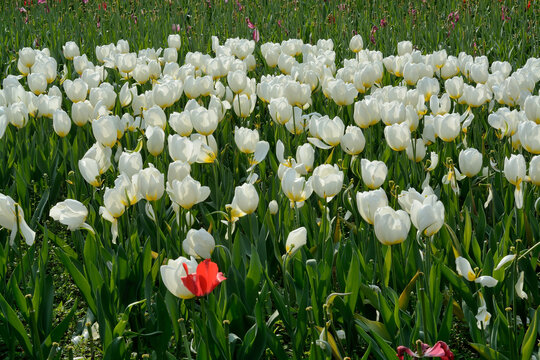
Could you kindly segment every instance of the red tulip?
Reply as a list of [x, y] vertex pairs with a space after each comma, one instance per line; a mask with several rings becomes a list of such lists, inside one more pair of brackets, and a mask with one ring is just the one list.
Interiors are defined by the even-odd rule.
[[183, 266], [187, 275], [181, 279], [185, 287], [197, 297], [203, 296], [210, 293], [216, 286], [226, 279], [220, 271], [219, 273], [217, 264], [208, 259], [206, 259], [197, 266], [196, 274], [189, 274], [189, 270], [184, 262]]
[[404, 360], [404, 354], [410, 355], [414, 358], [440, 358], [444, 360], [454, 360], [454, 356], [446, 343], [442, 341], [438, 341], [434, 346], [430, 347], [418, 340], [418, 353], [413, 352], [412, 350], [404, 346], [398, 346], [397, 351], [398, 351], [397, 356], [400, 360]]

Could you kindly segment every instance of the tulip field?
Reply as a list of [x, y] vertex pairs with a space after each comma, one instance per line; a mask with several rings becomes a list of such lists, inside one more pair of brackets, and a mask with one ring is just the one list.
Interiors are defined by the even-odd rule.
[[186, 1], [16, 0], [0, 4], [0, 163], [0, 359], [455, 359], [540, 360], [540, 4], [536, 1], [304, 1], [226, 0]]

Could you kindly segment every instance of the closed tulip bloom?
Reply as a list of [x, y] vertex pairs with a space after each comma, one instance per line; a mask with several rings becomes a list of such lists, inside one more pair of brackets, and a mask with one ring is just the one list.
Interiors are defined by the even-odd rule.
[[166, 48], [163, 52], [163, 60], [167, 63], [173, 63], [177, 62], [178, 58], [178, 52], [176, 48]]
[[81, 56], [75, 56], [73, 59], [73, 63], [75, 71], [81, 76], [85, 69], [90, 68], [91, 64], [88, 59], [85, 53]]
[[91, 158], [84, 158], [79, 160], [78, 164], [79, 170], [84, 179], [92, 186], [97, 187], [101, 185], [100, 173], [97, 161]]
[[307, 241], [307, 231], [305, 227], [301, 227], [290, 232], [287, 238], [286, 243], [286, 251], [289, 256], [293, 256], [302, 246], [306, 245]]
[[200, 107], [189, 112], [191, 117], [194, 129], [200, 134], [206, 136], [211, 135], [216, 129], [218, 125], [218, 118], [216, 113], [212, 110], [208, 110], [204, 107]]
[[296, 160], [297, 164], [302, 165], [305, 169], [306, 173], [310, 172], [313, 168], [314, 159], [315, 155], [315, 151], [312, 145], [308, 143], [306, 143], [296, 148]]
[[380, 187], [384, 182], [386, 178], [388, 170], [386, 165], [384, 162], [375, 160], [374, 161], [370, 161], [366, 159], [361, 159], [361, 173], [362, 179], [368, 188], [372, 189], [376, 189]]
[[241, 94], [235, 96], [233, 100], [232, 105], [234, 111], [237, 116], [244, 118], [248, 117], [254, 109], [256, 102], [256, 95], [249, 96], [245, 94]]
[[181, 39], [179, 34], [170, 34], [169, 36], [168, 34], [167, 43], [169, 48], [174, 48], [177, 50], [179, 50], [181, 45]]
[[406, 120], [406, 109], [405, 105], [401, 102], [397, 101], [393, 101], [384, 103], [380, 107], [380, 116], [385, 125], [391, 125], [395, 124], [402, 123]]
[[150, 69], [148, 65], [144, 63], [139, 63], [133, 68], [132, 72], [132, 76], [136, 83], [141, 84], [141, 85], [147, 83], [150, 78]]
[[54, 130], [58, 136], [63, 137], [65, 137], [69, 132], [71, 128], [71, 120], [68, 114], [63, 110], [59, 109], [54, 111], [53, 118], [53, 126]]
[[268, 206], [268, 209], [271, 215], [273, 215], [277, 214], [278, 210], [279, 210], [279, 206], [276, 200], [271, 200]]
[[374, 220], [374, 216], [377, 209], [384, 207], [388, 205], [388, 201], [386, 193], [383, 189], [374, 190], [363, 192], [358, 192], [356, 196], [357, 207], [360, 214], [365, 221], [370, 224], [373, 224]]
[[343, 183], [344, 174], [335, 163], [334, 166], [328, 164], [324, 164], [319, 166], [314, 170], [312, 178], [312, 183], [313, 189], [320, 197], [325, 199], [326, 201], [330, 201], [341, 190]]
[[141, 154], [138, 152], [122, 152], [122, 154], [120, 155], [118, 167], [121, 174], [126, 174], [130, 179], [136, 174], [143, 168], [143, 162]]
[[117, 63], [118, 69], [122, 72], [127, 74], [133, 71], [137, 65], [137, 57], [136, 53], [124, 53], [119, 55], [117, 59]]
[[232, 91], [236, 94], [240, 93], [247, 87], [248, 83], [248, 79], [245, 72], [241, 70], [237, 70], [235, 71], [229, 72], [227, 76], [227, 82]]
[[413, 49], [413, 45], [411, 41], [400, 41], [402, 42], [398, 42], [397, 47], [398, 55], [401, 56], [412, 53]]
[[459, 158], [459, 167], [462, 173], [468, 177], [472, 177], [479, 173], [482, 168], [482, 155], [477, 149], [471, 148], [460, 151]]
[[533, 154], [540, 154], [540, 123], [536, 123], [532, 121], [522, 121], [518, 126], [518, 135], [522, 146], [529, 152]]
[[99, 213], [103, 218], [112, 223], [111, 227], [112, 243], [116, 244], [116, 239], [118, 236], [118, 223], [117, 218], [123, 214], [125, 210], [125, 189], [121, 188], [106, 188], [104, 195], [104, 206], [99, 207]]
[[37, 95], [41, 94], [45, 92], [47, 88], [47, 80], [45, 75], [41, 73], [33, 73], [28, 75], [27, 79], [28, 85], [30, 89], [33, 93]]
[[403, 123], [399, 124], [395, 124], [385, 127], [384, 132], [385, 138], [389, 146], [395, 151], [401, 151], [406, 149], [411, 142], [411, 132], [407, 123]]
[[352, 37], [349, 43], [349, 49], [355, 53], [356, 53], [360, 52], [363, 48], [363, 40], [361, 36], [357, 34]]
[[342, 137], [341, 141], [340, 141], [342, 149], [348, 154], [353, 155], [357, 155], [362, 152], [365, 146], [365, 138], [361, 129], [355, 126], [347, 126], [345, 133]]
[[192, 141], [188, 138], [176, 134], [174, 135], [168, 135], [168, 143], [169, 155], [174, 161], [179, 160], [191, 164], [196, 161], [199, 156], [201, 145], [200, 147], [200, 142]]
[[526, 165], [525, 158], [520, 154], [512, 154], [510, 158], [505, 158], [504, 167], [504, 174], [506, 178], [511, 184], [516, 186], [515, 195], [515, 201], [517, 209], [521, 209], [523, 205], [523, 187], [522, 183], [525, 178], [526, 174]]
[[438, 200], [435, 195], [429, 195], [421, 202], [417, 200], [413, 201], [410, 211], [410, 217], [412, 222], [419, 232], [424, 233], [425, 236], [431, 236], [438, 232], [444, 223], [444, 206], [442, 202]]
[[97, 142], [105, 146], [110, 147], [114, 146], [117, 141], [117, 134], [119, 117], [115, 116], [103, 116], [92, 122], [92, 131]]
[[143, 110], [143, 117], [145, 121], [147, 126], [158, 126], [164, 130], [166, 126], [167, 122], [165, 112], [159, 106], [155, 105], [147, 110]]
[[423, 160], [426, 154], [426, 149], [424, 141], [422, 138], [418, 138], [420, 139], [411, 140], [407, 145], [406, 150], [407, 157], [412, 161], [419, 162]]
[[[337, 116], [331, 119], [327, 116], [323, 116], [325, 117], [320, 118], [317, 128], [317, 135], [325, 142], [321, 143], [313, 139], [308, 139], [313, 141], [314, 145], [321, 148], [330, 148], [339, 145], [342, 137], [344, 134], [345, 126], [342, 120]], [[329, 144], [327, 146], [323, 143]]]
[[21, 207], [9, 196], [0, 193], [0, 226], [11, 231], [10, 238], [10, 245], [13, 246], [18, 230], [20, 232], [28, 246], [32, 246], [35, 238], [35, 233], [27, 224], [24, 218], [24, 213]]
[[233, 208], [236, 207], [241, 210], [244, 214], [250, 214], [256, 211], [258, 204], [259, 200], [259, 196], [254, 185], [247, 183], [236, 187], [234, 197], [232, 203]]
[[66, 80], [63, 85], [65, 91], [68, 98], [74, 103], [80, 102], [86, 100], [88, 92], [88, 86], [86, 82], [79, 78], [73, 81], [69, 80]]
[[148, 126], [145, 131], [145, 135], [147, 138], [147, 148], [150, 153], [154, 156], [158, 156], [162, 152], [164, 147], [165, 133], [163, 129], [157, 126]]
[[80, 202], [76, 200], [70, 199], [65, 199], [67, 200], [58, 203], [50, 209], [49, 215], [56, 221], [60, 222], [62, 224], [67, 226], [68, 230], [73, 231], [84, 228], [93, 231], [90, 225], [86, 224], [85, 222], [88, 215], [88, 211], [86, 207]]
[[172, 106], [175, 102], [177, 100], [176, 96], [179, 89], [174, 82], [169, 82], [162, 84], [155, 84], [153, 91], [153, 99], [156, 105], [162, 108], [166, 108]]
[[535, 155], [531, 160], [529, 166], [529, 177], [532, 183], [537, 186], [540, 186], [540, 155]]
[[236, 145], [241, 152], [248, 154], [255, 152], [255, 148], [259, 140], [259, 135], [256, 129], [252, 130], [247, 128], [242, 127], [242, 128], [235, 127], [235, 133], [234, 137]]
[[536, 95], [538, 96], [528, 96], [525, 100], [523, 106], [526, 116], [529, 120], [533, 121], [537, 124], [540, 124], [540, 96]]
[[454, 140], [459, 134], [461, 130], [460, 115], [456, 113], [448, 114], [442, 116], [436, 116], [434, 119], [434, 130], [436, 135], [442, 140], [446, 142], [450, 142]]
[[464, 87], [464, 81], [462, 77], [454, 77], [445, 81], [445, 89], [446, 91], [452, 99], [456, 100], [460, 98], [462, 96]]
[[38, 107], [39, 115], [49, 118], [52, 118], [54, 111], [61, 108], [62, 98], [58, 96], [52, 96], [41, 94], [38, 98]]
[[20, 50], [19, 51], [19, 61], [26, 67], [30, 68], [34, 64], [36, 56], [36, 52], [32, 48], [26, 47]]
[[408, 214], [402, 210], [395, 210], [388, 206], [377, 208], [374, 215], [374, 228], [377, 239], [384, 245], [393, 245], [401, 243], [407, 238], [410, 228], [411, 223]]
[[185, 253], [197, 259], [209, 259], [215, 247], [215, 241], [212, 235], [204, 229], [194, 230], [196, 229], [190, 229], [187, 234], [185, 239], [182, 243], [182, 247]]
[[271, 118], [277, 123], [281, 125], [285, 124], [292, 118], [293, 114], [293, 109], [288, 100], [284, 96], [279, 98], [271, 98], [268, 108]]
[[73, 122], [78, 126], [83, 126], [92, 119], [94, 110], [90, 102], [88, 100], [72, 104], [71, 113]]
[[165, 189], [164, 180], [164, 175], [158, 169], [154, 168], [152, 164], [148, 164], [151, 166], [144, 169], [139, 172], [137, 180], [138, 187], [141, 197], [144, 197], [146, 200], [151, 201], [157, 200], [161, 198], [163, 194]]
[[184, 111], [180, 113], [176, 112], [172, 113], [169, 118], [169, 124], [173, 130], [181, 136], [188, 136], [192, 133], [193, 129], [190, 113], [189, 111]]
[[111, 164], [110, 158], [112, 154], [111, 148], [105, 147], [99, 143], [95, 143], [85, 154], [82, 158], [88, 158], [96, 161], [98, 168], [98, 173], [103, 174], [110, 168]]
[[69, 41], [62, 47], [64, 57], [68, 60], [73, 60], [73, 58], [80, 55], [80, 52], [79, 48], [75, 42]]
[[357, 125], [362, 128], [367, 128], [370, 126], [375, 124], [381, 120], [380, 111], [378, 100], [372, 97], [368, 97], [364, 99], [355, 103], [354, 110], [354, 120]]
[[354, 100], [358, 94], [358, 92], [354, 85], [343, 81], [338, 79], [339, 80], [330, 81], [327, 86], [327, 91], [330, 96], [335, 103], [339, 106], [344, 106], [352, 104]]
[[175, 180], [181, 181], [189, 175], [191, 170], [191, 166], [187, 163], [178, 160], [170, 163], [168, 168], [167, 177], [167, 183], [172, 185], [172, 182]]
[[197, 269], [197, 261], [192, 256], [190, 260], [184, 257], [180, 257], [175, 260], [170, 259], [167, 264], [160, 267], [160, 273], [164, 284], [169, 291], [174, 295], [182, 299], [190, 299], [196, 296], [182, 283], [181, 279], [189, 273], [194, 273]]
[[189, 210], [196, 204], [206, 200], [210, 194], [210, 188], [206, 186], [201, 186], [200, 182], [196, 181], [188, 174], [181, 180], [168, 180], [167, 185], [167, 192], [171, 200], [183, 208]]

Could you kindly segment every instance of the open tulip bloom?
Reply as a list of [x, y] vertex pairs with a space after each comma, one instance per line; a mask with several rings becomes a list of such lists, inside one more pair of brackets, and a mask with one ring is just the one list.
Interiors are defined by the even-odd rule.
[[219, 284], [226, 279], [220, 271], [219, 273], [217, 264], [208, 259], [198, 264], [195, 274], [189, 272], [188, 266], [183, 262], [183, 265], [186, 275], [180, 278], [184, 286], [193, 294], [198, 297], [200, 297], [209, 294]]

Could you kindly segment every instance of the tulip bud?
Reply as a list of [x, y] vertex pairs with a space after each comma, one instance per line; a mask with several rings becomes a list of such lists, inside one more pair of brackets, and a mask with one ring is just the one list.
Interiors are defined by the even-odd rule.
[[271, 200], [273, 201], [270, 201], [268, 208], [271, 215], [273, 215], [277, 214], [279, 208], [278, 204], [276, 200]]
[[363, 40], [361, 36], [357, 34], [352, 37], [349, 43], [349, 49], [355, 53], [356, 53], [360, 52], [363, 48]]
[[19, 51], [19, 60], [23, 66], [28, 67], [26, 68], [31, 68], [35, 61], [36, 56], [36, 52], [32, 48], [26, 47], [20, 50]]

